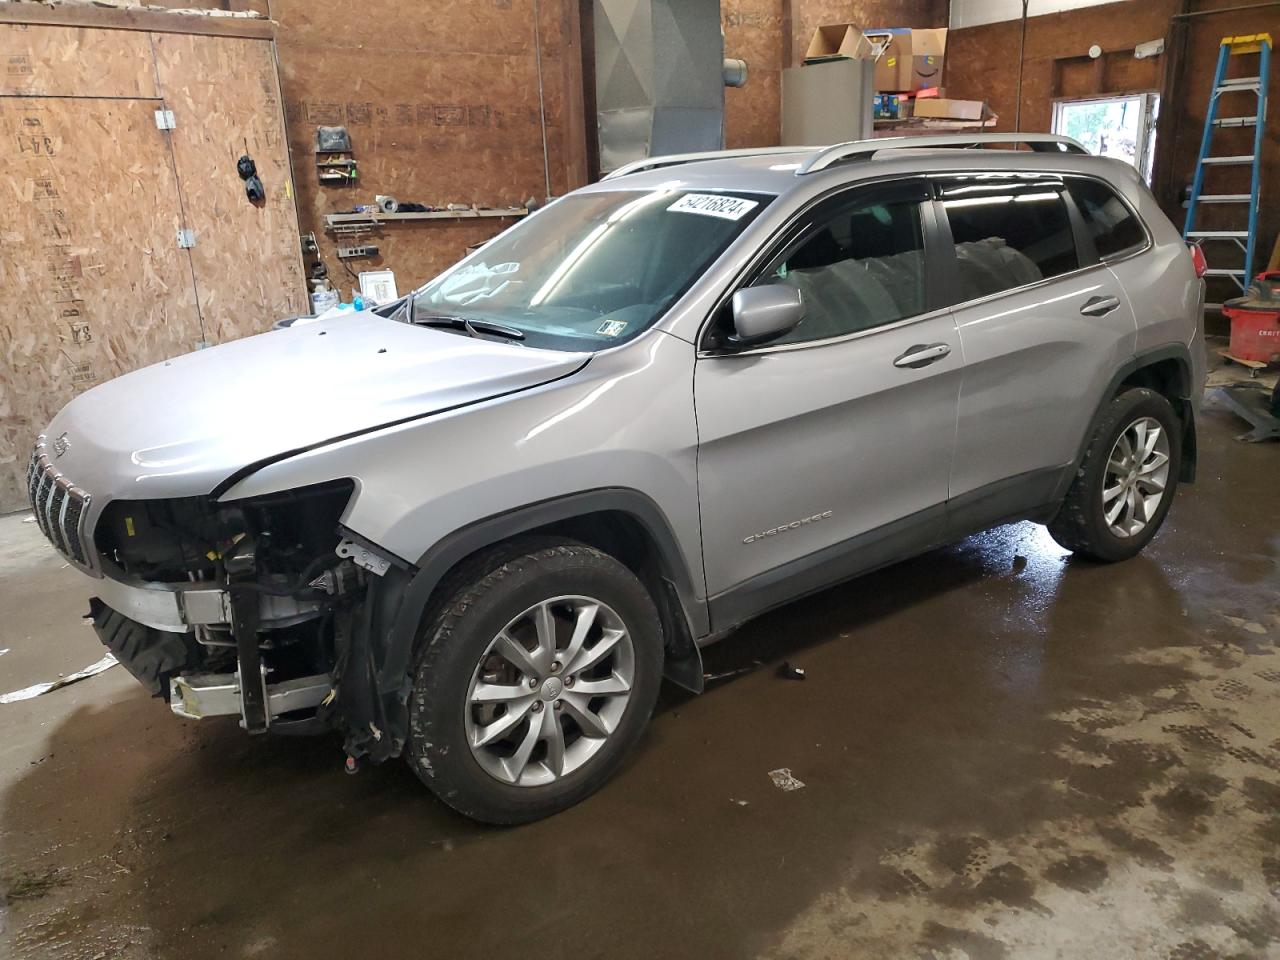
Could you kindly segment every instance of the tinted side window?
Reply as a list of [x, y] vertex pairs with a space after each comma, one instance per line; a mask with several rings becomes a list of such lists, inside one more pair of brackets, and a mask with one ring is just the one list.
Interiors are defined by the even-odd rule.
[[942, 200], [955, 243], [960, 287], [953, 301], [962, 302], [1033, 283], [1077, 269], [1079, 262], [1067, 209], [1057, 181], [1032, 183], [974, 178], [947, 183], [942, 190]]
[[810, 231], [778, 261], [764, 283], [784, 283], [799, 289], [806, 305], [806, 316], [794, 330], [774, 343], [793, 343], [829, 338], [876, 327], [925, 312], [924, 251], [919, 202], [913, 199], [863, 202], [843, 207]]
[[1074, 178], [1068, 181], [1068, 187], [1089, 231], [1093, 238], [1100, 258], [1107, 259], [1145, 243], [1146, 237], [1141, 225], [1113, 190], [1108, 185], [1096, 180]]

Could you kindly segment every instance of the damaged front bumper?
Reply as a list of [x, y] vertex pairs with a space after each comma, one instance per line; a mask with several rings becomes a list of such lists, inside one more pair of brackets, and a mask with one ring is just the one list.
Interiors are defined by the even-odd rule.
[[[170, 708], [176, 715], [190, 719], [202, 719], [213, 716], [238, 715], [245, 724], [243, 693], [240, 674], [193, 673], [170, 678]], [[266, 704], [268, 721], [298, 711], [319, 707], [333, 692], [333, 683], [328, 675], [305, 676], [272, 684], [266, 683], [265, 675], [261, 678], [262, 696]]]
[[[131, 584], [107, 577], [98, 582], [97, 595], [104, 604], [136, 622], [157, 630], [186, 634], [196, 627], [227, 626], [232, 623], [231, 592], [206, 583], [170, 584], [159, 583]], [[273, 627], [284, 627], [315, 616], [320, 608], [318, 603], [264, 593], [260, 595], [258, 617], [261, 624]]]
[[[100, 582], [99, 596], [91, 600], [90, 611], [98, 636], [127, 670], [156, 696], [167, 699], [174, 714], [191, 719], [238, 715], [242, 728], [261, 733], [285, 718], [290, 732], [304, 732], [301, 727], [315, 726], [315, 717], [306, 715], [332, 698], [335, 684], [328, 673], [299, 676], [269, 684], [269, 668], [255, 656], [252, 670], [242, 671], [238, 657], [233, 672], [206, 671], [211, 636], [226, 637], [222, 648], [235, 641], [230, 636], [235, 620], [231, 592], [208, 584], [130, 584], [108, 578]], [[319, 604], [290, 597], [255, 593], [257, 626], [265, 630], [279, 629], [317, 617]], [[260, 637], [252, 637], [256, 648]]]

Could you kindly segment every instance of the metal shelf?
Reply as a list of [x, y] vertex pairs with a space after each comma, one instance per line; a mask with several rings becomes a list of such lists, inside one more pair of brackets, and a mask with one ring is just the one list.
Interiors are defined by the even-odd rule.
[[529, 211], [524, 207], [508, 207], [506, 208], [483, 208], [454, 211], [442, 211], [391, 213], [336, 213], [326, 214], [324, 218], [326, 227], [358, 224], [375, 225], [383, 222], [425, 220], [454, 220], [480, 218], [513, 218], [525, 216]]
[[989, 130], [997, 124], [998, 118], [994, 116], [982, 121], [913, 117], [900, 120], [882, 119], [873, 120], [874, 136], [885, 136], [916, 133], [939, 133]]

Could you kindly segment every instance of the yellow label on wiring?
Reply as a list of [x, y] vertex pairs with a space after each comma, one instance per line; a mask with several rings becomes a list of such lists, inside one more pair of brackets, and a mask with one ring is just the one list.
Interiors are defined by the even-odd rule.
[[134, 522], [132, 516], [125, 516], [125, 526], [127, 537], [132, 537], [136, 536]]

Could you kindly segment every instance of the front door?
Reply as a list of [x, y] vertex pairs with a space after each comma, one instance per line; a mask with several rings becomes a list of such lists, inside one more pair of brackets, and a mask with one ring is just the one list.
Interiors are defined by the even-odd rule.
[[734, 352], [715, 349], [717, 327], [733, 323], [727, 309], [716, 316], [695, 368], [695, 400], [699, 433], [699, 488], [707, 584], [714, 629], [723, 629], [761, 610], [931, 544], [942, 531], [963, 361], [953, 316], [939, 308], [942, 296], [927, 280], [936, 242], [926, 187], [920, 180], [892, 184], [858, 188], [817, 204], [746, 284], [786, 283], [801, 291], [807, 315], [795, 329], [770, 345]]

